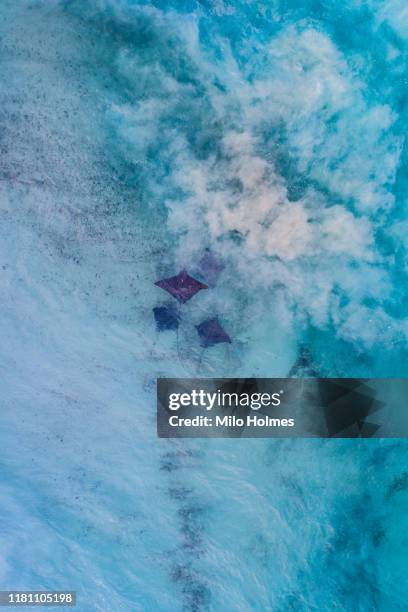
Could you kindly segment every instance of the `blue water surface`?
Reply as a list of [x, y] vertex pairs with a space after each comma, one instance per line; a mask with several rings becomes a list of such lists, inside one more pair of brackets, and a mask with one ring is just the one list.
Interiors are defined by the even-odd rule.
[[[407, 553], [408, 465], [405, 440], [158, 440], [155, 421], [155, 385], [157, 376], [325, 376], [390, 377], [406, 375], [407, 353], [407, 90], [408, 12], [404, 0], [156, 0], [1, 0], [0, 177], [1, 386], [0, 439], [0, 589], [77, 590], [79, 612], [373, 611], [408, 610]], [[158, 330], [152, 308], [168, 306], [172, 299], [153, 283], [184, 268], [210, 286], [181, 307], [179, 329]], [[216, 315], [233, 342], [202, 349], [194, 326]], [[210, 252], [217, 273], [202, 262]]]

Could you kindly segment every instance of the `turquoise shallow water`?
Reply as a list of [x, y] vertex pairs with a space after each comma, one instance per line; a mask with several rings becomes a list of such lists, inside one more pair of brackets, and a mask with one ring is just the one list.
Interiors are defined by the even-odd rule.
[[[403, 1], [277, 1], [147, 2], [114, 0], [3, 2], [0, 8], [2, 83], [1, 90], [0, 241], [2, 408], [0, 414], [1, 481], [0, 498], [0, 583], [2, 589], [77, 589], [79, 611], [343, 611], [407, 610], [407, 465], [405, 441], [220, 440], [177, 442], [155, 438], [155, 381], [157, 376], [279, 376], [318, 373], [323, 376], [405, 376], [407, 349], [406, 291], [407, 171], [405, 148], [408, 14]], [[152, 308], [168, 301], [154, 281], [184, 268], [206, 280], [201, 259], [208, 248], [223, 269], [211, 286], [182, 307], [180, 334], [155, 330]], [[216, 314], [234, 342], [202, 351], [194, 325]]]

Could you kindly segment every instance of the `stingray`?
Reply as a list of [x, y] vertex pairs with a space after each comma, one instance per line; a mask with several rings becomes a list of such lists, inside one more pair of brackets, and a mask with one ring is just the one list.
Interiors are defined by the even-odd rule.
[[217, 317], [215, 317], [204, 321], [198, 325], [196, 327], [201, 342], [201, 346], [205, 348], [221, 343], [231, 343], [231, 339], [220, 324]]
[[191, 299], [195, 294], [204, 289], [208, 289], [208, 285], [201, 283], [189, 275], [186, 270], [182, 270], [179, 274], [173, 277], [162, 279], [156, 282], [155, 285], [165, 290], [178, 300], [180, 303], [184, 303]]
[[210, 286], [214, 286], [224, 268], [224, 266], [214, 255], [211, 250], [207, 248], [204, 254], [199, 263], [201, 268], [204, 279], [208, 282]]
[[179, 315], [175, 308], [171, 305], [169, 306], [157, 306], [153, 308], [153, 312], [156, 324], [158, 331], [177, 330], [179, 326]]

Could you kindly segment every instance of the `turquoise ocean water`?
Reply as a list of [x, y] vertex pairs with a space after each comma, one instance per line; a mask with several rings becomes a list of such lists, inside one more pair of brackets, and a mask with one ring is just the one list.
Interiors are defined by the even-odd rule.
[[[407, 307], [407, 97], [408, 11], [404, 0], [183, 0], [142, 2], [138, 0], [2, 0], [0, 7], [0, 280], [1, 284], [0, 539], [0, 589], [77, 590], [79, 612], [391, 611], [408, 610], [407, 554], [408, 462], [405, 440], [157, 440], [155, 426], [155, 382], [157, 376], [357, 376], [406, 376], [408, 338]], [[201, 258], [210, 252], [221, 271], [209, 288], [182, 306], [180, 331], [157, 332], [151, 309], [169, 300], [153, 283], [184, 268], [205, 282], [207, 272]], [[194, 325], [217, 314], [233, 343], [202, 350]]]

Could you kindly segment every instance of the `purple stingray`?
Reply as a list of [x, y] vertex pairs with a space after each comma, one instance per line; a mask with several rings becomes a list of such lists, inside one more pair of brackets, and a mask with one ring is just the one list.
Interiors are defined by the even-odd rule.
[[196, 328], [198, 333], [201, 341], [201, 345], [206, 348], [214, 345], [220, 343], [231, 343], [231, 339], [220, 324], [217, 317], [203, 321], [203, 322], [196, 326]]
[[199, 263], [204, 277], [207, 282], [211, 285], [215, 285], [218, 278], [224, 267], [224, 266], [214, 255], [208, 248]]
[[207, 285], [200, 282], [188, 275], [186, 271], [182, 270], [178, 275], [165, 279], [160, 280], [155, 283], [155, 285], [165, 290], [178, 300], [179, 302], [184, 303], [190, 299], [198, 292], [203, 289], [208, 289]]

